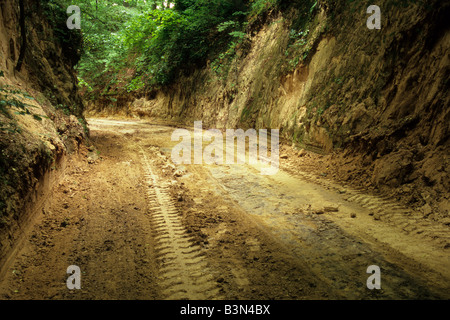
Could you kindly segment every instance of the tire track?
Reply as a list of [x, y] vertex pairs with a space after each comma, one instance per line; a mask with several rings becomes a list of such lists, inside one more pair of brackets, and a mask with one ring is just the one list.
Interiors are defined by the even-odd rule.
[[202, 253], [201, 249], [198, 245], [194, 245], [184, 226], [183, 226], [177, 210], [169, 194], [169, 185], [160, 179], [154, 173], [151, 165], [143, 149], [140, 146], [144, 167], [145, 165], [145, 178], [148, 185], [147, 196], [149, 207], [149, 212], [154, 228], [154, 237], [157, 242], [155, 246], [156, 255], [160, 268], [159, 283], [162, 289], [163, 298], [169, 300], [178, 300], [183, 299], [202, 300], [221, 299], [219, 293], [219, 289], [212, 276], [208, 268], [208, 264]]
[[[391, 299], [408, 299], [412, 297], [424, 299], [434, 299], [446, 296], [440, 291], [433, 292], [424, 285], [423, 277], [405, 271], [399, 262], [390, 260], [393, 252], [398, 260], [401, 256], [389, 247], [379, 247], [356, 236], [349, 233], [334, 222], [321, 215], [311, 214], [306, 210], [299, 210], [291, 211], [291, 208], [303, 208], [305, 200], [294, 200], [304, 198], [295, 194], [289, 194], [288, 188], [293, 186], [288, 183], [284, 186], [276, 183], [270, 184], [272, 178], [262, 178], [258, 171], [243, 167], [230, 170], [217, 167], [210, 169], [212, 176], [223, 189], [223, 195], [228, 195], [245, 211], [250, 215], [258, 216], [262, 222], [269, 235], [289, 250], [289, 255], [300, 263], [308, 266], [315, 277], [328, 286], [330, 293], [342, 293], [346, 299], [372, 299], [376, 298]], [[378, 293], [368, 290], [365, 283], [367, 279], [365, 272], [368, 266], [374, 264], [383, 267], [383, 291]], [[320, 204], [320, 198], [310, 197], [306, 202]], [[312, 181], [307, 184], [316, 185]], [[272, 181], [286, 181], [274, 179]]]
[[389, 222], [407, 235], [413, 235], [428, 239], [432, 241], [437, 245], [443, 247], [450, 247], [450, 239], [449, 228], [441, 224], [424, 219], [420, 213], [400, 204], [396, 201], [388, 196], [367, 195], [363, 189], [351, 188], [347, 186], [342, 186], [309, 173], [297, 171], [293, 165], [288, 163], [283, 163], [281, 168], [292, 176], [300, 177], [305, 180], [322, 186], [333, 191], [346, 194], [343, 198], [347, 201], [355, 203], [362, 207], [370, 211], [369, 215], [373, 216], [375, 220], [381, 220]]

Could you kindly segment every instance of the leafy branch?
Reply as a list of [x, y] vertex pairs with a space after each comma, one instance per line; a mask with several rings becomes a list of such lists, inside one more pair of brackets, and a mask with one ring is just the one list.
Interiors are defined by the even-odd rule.
[[[20, 90], [9, 89], [9, 85], [2, 85], [0, 88], [0, 113], [4, 115], [7, 118], [13, 120], [13, 117], [10, 112], [11, 107], [17, 109], [13, 114], [20, 115], [30, 115], [36, 120], [40, 121], [44, 118], [47, 118], [47, 116], [41, 115], [33, 112], [28, 108], [36, 108], [35, 106], [25, 103], [18, 99], [16, 96], [20, 95], [24, 98], [34, 100], [29, 94]], [[14, 121], [8, 126], [0, 121], [0, 131], [16, 132], [20, 132], [20, 129]], [[0, 71], [0, 77], [3, 77], [4, 75], [3, 71]]]

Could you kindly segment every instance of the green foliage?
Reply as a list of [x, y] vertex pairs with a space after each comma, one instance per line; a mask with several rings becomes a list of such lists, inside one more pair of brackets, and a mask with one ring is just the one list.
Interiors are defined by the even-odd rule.
[[[163, 10], [148, 10], [137, 16], [127, 24], [124, 34], [124, 42], [128, 50], [143, 54], [143, 59], [137, 62], [137, 68], [136, 77], [140, 79], [140, 87], [144, 83], [148, 85], [164, 85], [170, 83], [178, 76], [179, 72], [202, 64], [214, 46], [216, 40], [214, 36], [216, 27], [221, 24], [219, 32], [234, 26], [235, 22], [231, 21], [224, 23], [229, 17], [239, 16], [242, 11], [235, 11], [242, 6], [237, 6], [235, 1], [211, 0], [199, 0], [197, 1], [175, 1], [175, 8], [167, 8]], [[232, 36], [237, 37], [242, 35], [235, 34]], [[131, 87], [137, 87], [134, 82]]]
[[71, 115], [71, 111], [69, 107], [67, 105], [57, 104], [56, 106], [55, 104], [55, 109], [58, 110], [62, 110], [62, 111], [66, 116], [70, 116]]
[[251, 3], [250, 10], [250, 16], [257, 16], [262, 14], [274, 7], [278, 4], [278, 0], [251, 0], [250, 3]]
[[[286, 56], [292, 56], [288, 63], [290, 69], [295, 69], [299, 63], [305, 59], [309, 52], [310, 48], [307, 43], [309, 31], [308, 29], [298, 32], [292, 28], [290, 32], [290, 37], [291, 43], [286, 50], [285, 53]], [[299, 50], [301, 52], [299, 55]]]
[[143, 76], [138, 76], [131, 80], [126, 87], [127, 92], [137, 91], [138, 90], [142, 89], [145, 85], [145, 83], [143, 79]]
[[[113, 2], [89, 0], [76, 2], [81, 11], [83, 40], [83, 53], [81, 59], [75, 68], [78, 72], [79, 84], [86, 87], [88, 94], [93, 94], [93, 88], [107, 88], [112, 82], [112, 80], [116, 81], [119, 70], [125, 67], [127, 52], [123, 45], [123, 41], [121, 33], [124, 23], [137, 13], [139, 8], [135, 7], [125, 7], [121, 5], [113, 5]], [[132, 4], [140, 1], [131, 1]], [[67, 1], [66, 5], [72, 4]]]
[[297, 17], [292, 23], [289, 35], [289, 42], [285, 51], [285, 55], [287, 59], [287, 69], [284, 71], [291, 71], [295, 69], [300, 62], [304, 62], [308, 57], [313, 45], [313, 41], [311, 39], [310, 27], [314, 28], [313, 18], [315, 13], [314, 13], [317, 6], [317, 1], [306, 0], [304, 1], [296, 1]]
[[[240, 11], [236, 11], [231, 16], [232, 20], [224, 21], [217, 26], [217, 30], [222, 38], [227, 39], [227, 44], [223, 46], [227, 50], [220, 52], [212, 62], [211, 67], [215, 74], [221, 81], [225, 81], [228, 76], [232, 63], [236, 60], [238, 49], [243, 47], [248, 38], [246, 28], [248, 27], [247, 16], [252, 13]], [[234, 81], [232, 85], [233, 87], [236, 83]]]
[[78, 80], [78, 85], [80, 88], [85, 87], [86, 87], [89, 92], [92, 92], [93, 90], [93, 89], [89, 84], [88, 82], [87, 82], [83, 79], [79, 77], [77, 78]]
[[[37, 114], [31, 111], [30, 112], [30, 108], [35, 108], [35, 106], [22, 102], [20, 98], [20, 101], [17, 96], [31, 100], [35, 99], [27, 93], [20, 90], [10, 89], [8, 85], [0, 85], [0, 114], [6, 117], [9, 121], [5, 123], [0, 121], [0, 131], [4, 131], [12, 133], [20, 132], [20, 127], [18, 126], [11, 113], [11, 110], [14, 110], [14, 114], [21, 115], [30, 115], [36, 120], [41, 121], [46, 116]], [[3, 72], [1, 70], [0, 76], [3, 76]]]
[[238, 22], [231, 20], [222, 23], [218, 25], [217, 30], [220, 32], [222, 32], [230, 28], [235, 28], [239, 25]]
[[[187, 30], [187, 17], [171, 9], [161, 11], [159, 10], [150, 10], [137, 16], [126, 25], [123, 36], [125, 46], [131, 52], [136, 52], [142, 55], [142, 58], [136, 61], [137, 76], [128, 87], [128, 89], [137, 89], [143, 87], [144, 83], [155, 84], [167, 84], [172, 80], [176, 69], [183, 60], [186, 49], [189, 49], [186, 44], [181, 48], [176, 45], [179, 38]], [[192, 52], [191, 58], [195, 58], [195, 52]]]
[[241, 31], [233, 31], [228, 33], [232, 38], [227, 50], [224, 52], [220, 53], [218, 57], [211, 63], [211, 67], [219, 79], [225, 81], [231, 66], [231, 64], [236, 57], [237, 48], [242, 45], [243, 41], [247, 38], [247, 34]]
[[[224, 81], [228, 78], [232, 66], [240, 54], [245, 54], [243, 50], [248, 42], [248, 28], [257, 18], [280, 5], [282, 0], [190, 0], [158, 1], [127, 1], [126, 7], [122, 1], [116, 1], [114, 6], [109, 1], [81, 0], [77, 3], [82, 11], [83, 55], [77, 67], [80, 85], [87, 88], [86, 93], [92, 97], [112, 92], [128, 92], [170, 84], [185, 72], [204, 66], [207, 60], [211, 60], [210, 66], [219, 79]], [[298, 56], [293, 56], [299, 47], [307, 47], [306, 40], [309, 31], [299, 25], [292, 28], [296, 30], [287, 53], [293, 67], [309, 53], [307, 49]], [[302, 8], [303, 20], [307, 20], [318, 3], [310, 0], [302, 1], [298, 0], [298, 5]], [[68, 4], [68, 0], [59, 0]]]
[[[80, 0], [78, 4], [82, 13], [82, 27], [84, 43], [82, 59], [77, 66], [80, 85], [86, 86], [91, 94], [100, 94], [122, 85], [123, 89], [129, 92], [149, 86], [168, 85], [182, 72], [193, 69], [204, 64], [209, 56], [220, 53], [216, 49], [223, 47], [232, 47], [245, 36], [240, 22], [247, 13], [247, 2], [242, 0], [177, 0], [172, 2], [154, 1], [128, 1], [127, 7], [120, 2], [113, 6], [104, 1], [84, 0]], [[103, 88], [94, 93], [89, 88]], [[223, 23], [221, 30], [216, 28]], [[236, 42], [228, 44], [228, 40]]]

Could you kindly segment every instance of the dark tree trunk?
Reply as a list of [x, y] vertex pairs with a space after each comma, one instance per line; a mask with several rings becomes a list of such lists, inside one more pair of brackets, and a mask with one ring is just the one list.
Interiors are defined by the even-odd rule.
[[19, 57], [17, 62], [16, 69], [19, 73], [20, 72], [23, 62], [25, 54], [26, 48], [26, 43], [27, 43], [26, 39], [25, 18], [25, 14], [24, 1], [26, 0], [19, 0], [19, 8], [20, 10], [19, 23], [21, 31], [21, 39], [22, 41], [20, 49]]

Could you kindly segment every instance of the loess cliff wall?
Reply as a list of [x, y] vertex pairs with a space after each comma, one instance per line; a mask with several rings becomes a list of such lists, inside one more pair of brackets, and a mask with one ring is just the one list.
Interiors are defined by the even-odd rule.
[[[52, 20], [52, 15], [56, 13], [45, 6], [46, 1], [37, 1], [1, 0], [0, 5], [0, 264], [5, 263], [11, 248], [19, 241], [34, 213], [62, 171], [57, 169], [63, 168], [67, 153], [76, 153], [88, 136], [88, 132], [83, 114], [84, 104], [78, 92], [76, 77], [72, 69], [79, 55], [75, 50], [76, 38], [69, 38], [75, 35], [66, 33], [60, 23], [66, 19], [65, 15], [60, 15], [58, 20]], [[61, 43], [66, 35], [73, 47]]]
[[[299, 21], [300, 14], [294, 5], [270, 12], [264, 20], [254, 24], [246, 42], [237, 52], [226, 75], [219, 76], [208, 66], [182, 78], [171, 86], [149, 92], [138, 98], [118, 100], [116, 109], [128, 115], [169, 119], [192, 125], [194, 120], [203, 120], [205, 126], [220, 128], [279, 128], [285, 143], [324, 154], [327, 165], [335, 171], [334, 177], [340, 180], [353, 182], [382, 193], [395, 194], [398, 199], [423, 212], [424, 217], [432, 219], [448, 218], [449, 162], [449, 56], [450, 38], [449, 25], [446, 20], [450, 13], [450, 4], [442, 1], [376, 1], [381, 10], [381, 29], [369, 29], [366, 24], [368, 18], [366, 1], [319, 1], [306, 21]], [[91, 114], [106, 114], [100, 103], [90, 107]]]

